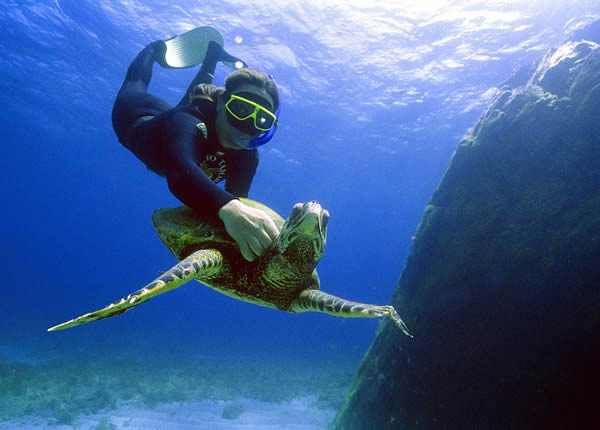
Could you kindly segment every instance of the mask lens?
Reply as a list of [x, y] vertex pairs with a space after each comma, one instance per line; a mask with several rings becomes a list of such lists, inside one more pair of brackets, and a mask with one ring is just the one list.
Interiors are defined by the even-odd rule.
[[244, 119], [253, 113], [255, 107], [248, 103], [244, 101], [237, 99], [233, 99], [229, 102], [228, 106], [232, 113], [242, 119]]
[[256, 126], [257, 128], [262, 130], [266, 130], [270, 129], [273, 125], [274, 121], [273, 117], [269, 115], [265, 112], [261, 110], [259, 110], [256, 115]]

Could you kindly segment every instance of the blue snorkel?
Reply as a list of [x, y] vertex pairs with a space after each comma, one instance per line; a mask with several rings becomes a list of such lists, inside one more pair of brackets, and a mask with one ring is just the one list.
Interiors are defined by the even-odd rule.
[[[271, 140], [276, 130], [279, 116], [280, 112], [281, 102], [279, 99], [279, 105], [277, 110], [275, 113], [277, 120], [271, 129], [263, 134], [252, 140], [249, 145], [250, 148], [255, 148], [265, 144]], [[269, 79], [276, 85], [276, 82], [272, 74], [268, 74]]]
[[[260, 146], [265, 144], [271, 140], [274, 134], [277, 127], [277, 123], [276, 121], [272, 128], [257, 137], [249, 142], [248, 148], [256, 148]], [[275, 117], [279, 118], [280, 105], [275, 113]]]

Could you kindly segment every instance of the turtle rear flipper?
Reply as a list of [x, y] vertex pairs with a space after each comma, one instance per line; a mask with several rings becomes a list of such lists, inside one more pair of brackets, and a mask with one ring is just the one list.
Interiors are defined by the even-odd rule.
[[210, 249], [211, 250], [199, 250], [189, 256], [146, 286], [111, 304], [103, 308], [80, 316], [71, 320], [47, 329], [51, 331], [59, 330], [94, 321], [119, 315], [147, 301], [153, 297], [176, 288], [188, 282], [200, 273], [208, 277], [219, 272], [222, 265], [223, 259], [222, 254], [218, 251]]
[[302, 291], [292, 304], [289, 311], [300, 313], [310, 311], [321, 312], [340, 317], [353, 318], [372, 318], [388, 316], [407, 336], [414, 337], [409, 333], [408, 329], [392, 305], [379, 306], [349, 301], [318, 290], [311, 289]]

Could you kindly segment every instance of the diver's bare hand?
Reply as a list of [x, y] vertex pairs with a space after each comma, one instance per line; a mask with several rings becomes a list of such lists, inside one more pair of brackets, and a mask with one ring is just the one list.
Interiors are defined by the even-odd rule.
[[219, 209], [218, 215], [224, 223], [226, 230], [229, 234], [237, 243], [244, 258], [249, 261], [253, 261], [262, 254], [277, 236], [280, 232], [271, 218], [262, 210], [250, 207], [238, 200], [231, 200]]

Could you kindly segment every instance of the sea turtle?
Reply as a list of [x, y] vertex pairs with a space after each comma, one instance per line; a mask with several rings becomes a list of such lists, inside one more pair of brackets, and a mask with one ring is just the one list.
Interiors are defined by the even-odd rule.
[[325, 249], [329, 213], [316, 201], [296, 204], [286, 222], [276, 213], [264, 205], [248, 199], [240, 199], [247, 205], [264, 210], [273, 220], [281, 232], [261, 257], [252, 262], [245, 261], [236, 244], [226, 232], [222, 225], [202, 221], [186, 206], [160, 209], [154, 212], [152, 219], [154, 227], [163, 242], [180, 262], [172, 268], [144, 287], [101, 309], [78, 317], [48, 329], [53, 331], [121, 314], [155, 296], [176, 288], [193, 279], [231, 297], [259, 305], [294, 313], [313, 311], [344, 317], [378, 317], [389, 316], [402, 331], [410, 336], [407, 328], [393, 307], [358, 303], [339, 298], [319, 290], [319, 279], [315, 268]]

